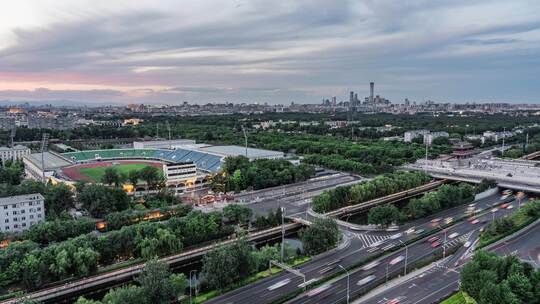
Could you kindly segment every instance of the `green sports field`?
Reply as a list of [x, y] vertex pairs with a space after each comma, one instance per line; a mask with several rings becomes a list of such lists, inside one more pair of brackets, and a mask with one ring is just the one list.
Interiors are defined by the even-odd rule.
[[[107, 168], [112, 167], [116, 169], [119, 174], [126, 174], [131, 171], [136, 170], [140, 170], [145, 167], [152, 165], [145, 163], [129, 163], [125, 164], [121, 163], [116, 165], [108, 166], [104, 166], [88, 168], [80, 168], [79, 170], [80, 174], [96, 182], [100, 182]], [[162, 175], [162, 168], [158, 168], [158, 169]]]

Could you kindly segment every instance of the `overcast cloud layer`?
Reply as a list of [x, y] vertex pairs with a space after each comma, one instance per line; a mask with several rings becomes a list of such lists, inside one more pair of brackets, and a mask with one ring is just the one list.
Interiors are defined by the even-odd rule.
[[21, 0], [4, 2], [0, 11], [0, 99], [17, 100], [70, 100], [92, 104], [115, 103], [244, 102], [297, 103], [316, 102], [334, 95], [345, 101], [350, 90], [358, 91], [360, 96], [367, 96], [369, 80], [376, 82], [376, 92], [398, 103], [404, 99], [460, 102], [477, 101], [540, 102], [540, 1], [420, 0], [336, 0], [252, 1], [106, 0]]

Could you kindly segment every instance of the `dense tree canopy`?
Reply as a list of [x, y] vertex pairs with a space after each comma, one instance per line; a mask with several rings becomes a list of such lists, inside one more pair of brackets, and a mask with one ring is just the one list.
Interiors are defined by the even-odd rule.
[[315, 255], [336, 247], [341, 237], [340, 231], [336, 222], [332, 219], [316, 219], [310, 226], [302, 230], [300, 234], [304, 250], [308, 255]]
[[313, 198], [313, 209], [317, 212], [322, 213], [338, 209], [350, 205], [361, 203], [369, 200], [416, 187], [424, 184], [431, 180], [429, 176], [421, 172], [409, 172], [399, 171], [394, 173], [378, 176], [371, 180], [347, 187], [338, 187], [332, 190], [327, 190], [320, 195]]
[[465, 265], [461, 272], [461, 288], [474, 298], [480, 304], [531, 304], [540, 303], [540, 270], [534, 270], [530, 264], [520, 262], [518, 258], [512, 255], [504, 257], [499, 257], [494, 253], [490, 253], [483, 251], [478, 251], [470, 262]]

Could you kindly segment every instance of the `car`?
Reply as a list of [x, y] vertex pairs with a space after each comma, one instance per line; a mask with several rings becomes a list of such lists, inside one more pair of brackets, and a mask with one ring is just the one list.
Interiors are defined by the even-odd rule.
[[500, 207], [501, 209], [505, 209], [510, 205], [508, 203], [505, 203], [501, 205]]
[[362, 286], [374, 280], [377, 277], [374, 275], [370, 275], [358, 281], [357, 284], [358, 286]]
[[415, 234], [417, 234], [418, 235], [423, 233], [424, 232], [426, 231], [423, 229], [417, 229], [416, 231], [415, 229]]
[[453, 218], [452, 217], [448, 217], [444, 219], [445, 224], [448, 224], [452, 222], [453, 220]]
[[303, 288], [317, 281], [318, 279], [319, 278], [314, 278], [312, 279], [311, 279], [305, 282], [298, 285], [298, 288]]
[[476, 224], [480, 222], [479, 219], [473, 219], [473, 220], [469, 222], [472, 224]]
[[323, 268], [317, 272], [319, 272], [319, 274], [323, 274], [328, 272], [332, 270], [333, 269], [335, 268], [331, 266], [329, 266], [324, 268]]
[[436, 219], [432, 219], [430, 222], [434, 224], [440, 222], [441, 220], [441, 218], [434, 218]]
[[286, 285], [292, 280], [288, 279], [285, 279], [283, 280], [278, 282], [268, 287], [267, 290], [270, 291], [277, 289]]
[[492, 210], [491, 208], [491, 212], [496, 212], [499, 210], [497, 208], [493, 208]]
[[474, 208], [476, 204], [477, 203], [472, 203], [467, 206], [470, 207]]
[[405, 234], [411, 234], [415, 232], [415, 228], [413, 227], [409, 228], [409, 229], [405, 231]]
[[393, 240], [400, 238], [403, 234], [401, 233], [396, 233], [398, 234], [391, 235], [389, 238]]
[[326, 264], [326, 266], [330, 266], [338, 263], [342, 261], [342, 258], [341, 258], [334, 260]]
[[436, 236], [429, 238], [427, 241], [431, 243], [432, 243], [439, 240], [440, 238]]
[[366, 271], [371, 269], [381, 264], [380, 263], [379, 261], [374, 261], [362, 267], [361, 270]]
[[329, 289], [332, 285], [330, 284], [326, 284], [312, 290], [307, 293], [307, 296], [310, 297], [315, 296]]
[[436, 248], [440, 246], [442, 244], [438, 241], [434, 241], [436, 242], [431, 243], [431, 245], [429, 245], [433, 248]]
[[509, 205], [506, 209], [512, 209], [515, 207], [513, 205]]
[[448, 238], [453, 239], [459, 236], [460, 234], [457, 232], [455, 232], [451, 234], [448, 236]]
[[471, 246], [471, 242], [470, 241], [466, 241], [468, 242], [465, 242], [464, 247], [467, 248]]
[[393, 259], [388, 263], [391, 265], [395, 265], [404, 260], [405, 259], [404, 256], [401, 255]]

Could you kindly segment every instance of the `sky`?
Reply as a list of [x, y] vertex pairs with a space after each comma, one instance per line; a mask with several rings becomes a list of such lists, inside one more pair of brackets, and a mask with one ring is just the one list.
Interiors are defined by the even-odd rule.
[[534, 0], [406, 0], [254, 0], [250, 1], [236, 0], [19, 0], [3, 2], [0, 12], [0, 101], [69, 101], [93, 105], [133, 103], [157, 104], [225, 102], [318, 103], [324, 98], [348, 99], [349, 91], [356, 91], [361, 98], [369, 94], [369, 82], [374, 80], [376, 93], [398, 104], [406, 98], [416, 101], [540, 103], [540, 1]]

